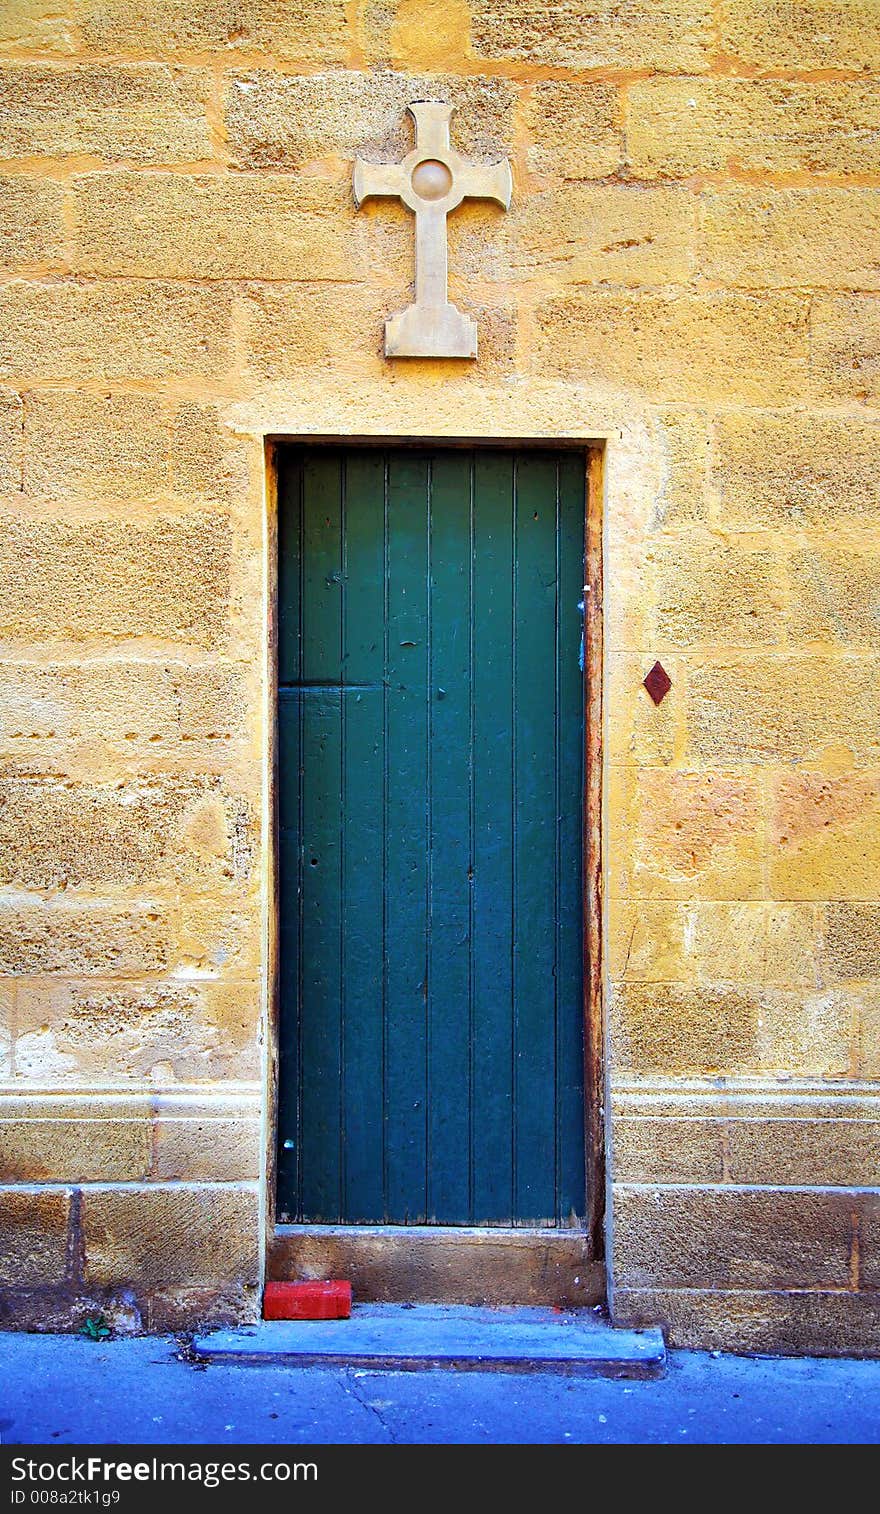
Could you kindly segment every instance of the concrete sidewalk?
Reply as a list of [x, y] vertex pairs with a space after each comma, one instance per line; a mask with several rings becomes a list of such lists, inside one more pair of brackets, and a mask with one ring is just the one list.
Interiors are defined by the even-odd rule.
[[341, 1367], [213, 1366], [199, 1369], [177, 1358], [178, 1343], [165, 1337], [95, 1343], [75, 1337], [0, 1334], [0, 1432], [3, 1444], [134, 1444], [537, 1443], [877, 1443], [880, 1439], [880, 1362], [715, 1357], [700, 1353], [670, 1352], [668, 1376], [660, 1380], [635, 1382], [573, 1378], [550, 1373], [398, 1372]]

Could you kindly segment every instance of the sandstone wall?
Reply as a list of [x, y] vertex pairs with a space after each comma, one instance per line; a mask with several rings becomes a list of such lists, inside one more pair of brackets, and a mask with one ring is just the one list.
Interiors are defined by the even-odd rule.
[[[0, 1208], [9, 1237], [0, 1271], [4, 1323], [76, 1324], [88, 1306], [155, 1329], [255, 1311], [260, 1273], [267, 1062], [270, 511], [263, 455], [266, 435], [583, 437], [605, 441], [606, 873], [613, 1305], [620, 1320], [662, 1319], [682, 1343], [846, 1350], [880, 1348], [880, 1099], [880, 536], [880, 151], [880, 8], [875, 0], [470, 0], [4, 0], [0, 21]], [[455, 100], [454, 141], [477, 159], [511, 156], [516, 190], [511, 213], [469, 204], [450, 223], [451, 295], [481, 322], [478, 364], [384, 362], [381, 319], [408, 301], [412, 222], [389, 201], [353, 210], [352, 157], [397, 158], [409, 147], [403, 106], [421, 94]], [[672, 693], [655, 710], [640, 681], [658, 656], [673, 676]]]

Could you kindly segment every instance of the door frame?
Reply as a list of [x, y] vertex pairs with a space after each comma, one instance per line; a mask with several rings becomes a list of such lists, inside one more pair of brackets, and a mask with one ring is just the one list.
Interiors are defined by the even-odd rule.
[[[275, 434], [264, 437], [268, 595], [267, 674], [269, 803], [267, 844], [269, 891], [267, 930], [268, 1014], [264, 1130], [266, 1174], [264, 1193], [266, 1280], [350, 1277], [358, 1300], [469, 1303], [556, 1303], [584, 1307], [606, 1302], [606, 1080], [603, 939], [603, 558], [605, 443], [600, 439], [544, 437], [484, 437]], [[577, 1229], [482, 1227], [289, 1225], [276, 1222], [280, 979], [278, 800], [278, 455], [293, 447], [425, 449], [436, 448], [573, 451], [583, 454], [586, 466], [584, 513], [585, 570], [584, 655], [583, 925], [584, 1088], [586, 1211], [584, 1226]]]

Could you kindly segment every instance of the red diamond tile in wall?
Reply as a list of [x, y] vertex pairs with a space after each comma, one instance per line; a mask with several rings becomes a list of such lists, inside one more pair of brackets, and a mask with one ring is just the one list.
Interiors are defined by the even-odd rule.
[[659, 661], [657, 660], [643, 681], [644, 685], [655, 705], [659, 705], [671, 687], [671, 679]]

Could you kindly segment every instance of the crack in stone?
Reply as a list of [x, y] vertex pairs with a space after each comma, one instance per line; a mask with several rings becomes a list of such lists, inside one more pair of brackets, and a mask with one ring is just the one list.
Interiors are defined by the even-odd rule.
[[381, 1426], [390, 1442], [394, 1444], [398, 1443], [396, 1433], [375, 1404], [364, 1398], [356, 1385], [356, 1379], [351, 1368], [343, 1368], [340, 1380], [340, 1385], [346, 1394], [355, 1398], [358, 1403], [373, 1414]]

